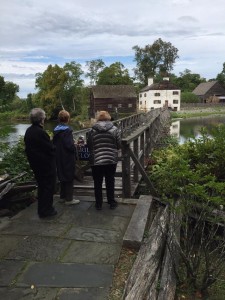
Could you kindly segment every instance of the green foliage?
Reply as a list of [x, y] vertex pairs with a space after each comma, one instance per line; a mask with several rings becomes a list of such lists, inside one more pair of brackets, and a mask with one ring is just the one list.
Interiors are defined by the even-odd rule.
[[185, 69], [184, 72], [180, 72], [180, 76], [178, 77], [174, 76], [172, 82], [180, 88], [182, 92], [191, 92], [201, 83], [206, 82], [206, 79], [201, 77], [199, 74], [191, 73], [191, 70], [187, 69]]
[[181, 103], [198, 103], [199, 101], [199, 100], [198, 96], [194, 94], [191, 92], [182, 92], [181, 95]]
[[134, 71], [137, 78], [142, 83], [146, 85], [149, 77], [153, 77], [157, 73], [162, 74], [166, 74], [172, 70], [175, 62], [178, 57], [178, 49], [173, 46], [170, 42], [166, 42], [159, 38], [159, 39], [155, 41], [152, 45], [146, 45], [143, 49], [136, 45], [132, 48], [135, 52], [135, 61], [137, 62], [137, 66]]
[[100, 71], [102, 71], [105, 66], [105, 64], [102, 59], [97, 59], [95, 60], [87, 61], [86, 63], [86, 67], [88, 67], [88, 71], [85, 75], [85, 77], [89, 77], [90, 79], [90, 85], [95, 85], [98, 80], [99, 75]]
[[97, 85], [128, 85], [133, 84], [133, 80], [132, 79], [129, 75], [128, 69], [125, 68], [123, 64], [119, 62], [115, 62], [108, 67], [105, 67], [98, 75]]
[[23, 137], [20, 137], [20, 138], [17, 144], [12, 147], [5, 145], [1, 147], [0, 151], [3, 152], [3, 158], [1, 162], [0, 163], [0, 174], [9, 174], [11, 178], [23, 172], [27, 172], [28, 173], [17, 181], [24, 181], [22, 182], [30, 181], [34, 180], [34, 178], [32, 170], [31, 170], [25, 154]]

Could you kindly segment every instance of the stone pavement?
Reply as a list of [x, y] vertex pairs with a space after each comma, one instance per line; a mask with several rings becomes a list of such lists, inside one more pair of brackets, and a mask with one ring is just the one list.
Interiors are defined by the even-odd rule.
[[124, 236], [136, 205], [122, 203], [114, 210], [109, 209], [108, 203], [103, 203], [103, 211], [97, 211], [94, 206], [94, 199], [89, 196], [80, 196], [81, 203], [70, 207], [60, 203], [55, 198], [54, 205], [58, 212], [57, 216], [46, 219], [39, 219], [37, 215], [36, 202], [10, 219], [0, 223], [0, 299], [9, 300], [30, 299], [89, 300], [102, 300], [108, 299], [109, 292], [113, 277], [114, 267], [119, 258]]

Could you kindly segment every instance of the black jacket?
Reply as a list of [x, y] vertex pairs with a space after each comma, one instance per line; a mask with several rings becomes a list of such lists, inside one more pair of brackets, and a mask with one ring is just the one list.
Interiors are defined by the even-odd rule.
[[51, 141], [49, 136], [42, 126], [38, 125], [31, 125], [26, 131], [24, 138], [25, 146], [25, 151], [30, 165], [36, 177], [45, 176], [49, 176], [56, 175], [55, 152], [55, 147]]
[[59, 124], [54, 130], [53, 142], [56, 147], [56, 156], [57, 172], [59, 180], [63, 182], [70, 181], [74, 180], [75, 162], [75, 147], [73, 138], [72, 129], [68, 126], [63, 124]]
[[98, 121], [92, 128], [88, 133], [87, 142], [88, 147], [90, 152], [90, 163], [93, 167], [93, 165], [99, 165], [116, 164], [118, 161], [118, 151], [121, 146], [121, 140], [120, 133], [117, 127], [113, 125], [112, 121]]

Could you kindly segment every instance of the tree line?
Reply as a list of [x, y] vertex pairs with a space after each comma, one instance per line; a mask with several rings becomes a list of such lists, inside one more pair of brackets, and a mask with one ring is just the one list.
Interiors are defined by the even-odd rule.
[[[182, 90], [181, 102], [197, 102], [198, 100], [195, 95], [191, 93], [197, 85], [207, 80], [199, 74], [192, 73], [190, 69], [186, 69], [177, 76], [171, 72], [178, 57], [178, 49], [169, 42], [163, 41], [160, 37], [152, 44], [142, 48], [136, 45], [132, 48], [134, 51], [134, 59], [136, 66], [133, 70], [135, 76], [131, 76], [128, 69], [119, 61], [113, 63], [107, 67], [102, 59], [91, 60], [86, 62], [87, 73], [83, 72], [81, 64], [74, 61], [67, 63], [62, 67], [56, 65], [49, 65], [43, 73], [36, 73], [35, 83], [36, 93], [27, 95], [26, 101], [22, 101], [16, 94], [19, 90], [19, 86], [11, 82], [5, 82], [4, 77], [0, 76], [0, 111], [15, 110], [19, 110], [22, 112], [27, 112], [33, 107], [40, 106], [46, 111], [49, 117], [53, 116], [58, 108], [64, 108], [69, 110], [74, 116], [79, 115], [87, 116], [88, 103], [89, 99], [89, 87], [93, 85], [134, 85], [138, 93], [140, 89], [147, 85], [148, 77], [154, 77], [154, 82], [159, 82], [165, 76], [170, 77], [171, 82], [178, 86]], [[222, 71], [215, 79], [208, 80], [216, 80], [225, 87], [225, 62]], [[85, 85], [83, 78], [89, 78], [89, 86]]]

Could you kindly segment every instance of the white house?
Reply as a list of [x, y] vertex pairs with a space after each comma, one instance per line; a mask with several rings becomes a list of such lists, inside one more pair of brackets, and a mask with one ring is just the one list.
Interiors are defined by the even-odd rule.
[[148, 86], [145, 87], [140, 91], [139, 96], [139, 110], [144, 111], [148, 111], [152, 109], [159, 108], [166, 106], [167, 106], [174, 111], [179, 111], [180, 109], [180, 98], [181, 92], [179, 88], [170, 82], [168, 77], [164, 77], [162, 82], [156, 83], [153, 82], [153, 78], [149, 78], [148, 81]]

